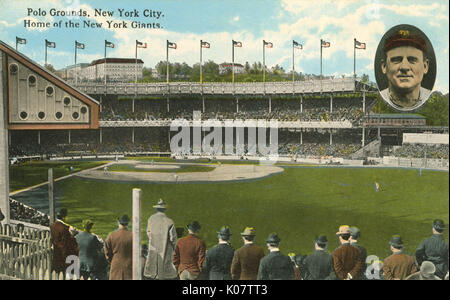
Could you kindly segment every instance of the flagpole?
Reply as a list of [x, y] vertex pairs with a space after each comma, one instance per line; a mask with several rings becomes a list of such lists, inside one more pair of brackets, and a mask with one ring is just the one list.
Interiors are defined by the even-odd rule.
[[104, 67], [104, 73], [105, 81], [104, 79], [105, 85], [105, 92], [106, 94], [106, 90], [107, 78], [106, 80], [107, 75], [106, 68], [107, 64], [106, 57], [106, 47], [107, 49], [106, 44], [107, 40], [105, 40], [104, 51], [104, 60], [105, 58]]
[[202, 84], [202, 40], [200, 40], [200, 84]]
[[169, 42], [167, 39], [166, 50], [166, 83], [169, 84], [169, 51], [169, 47], [168, 46]]
[[265, 40], [263, 40], [263, 78], [264, 92], [264, 94], [266, 90], [265, 89]]
[[356, 81], [356, 38], [354, 38], [354, 78]]
[[47, 41], [45, 38], [45, 63], [44, 67], [48, 66], [47, 65]]
[[137, 52], [138, 40], [136, 40], [135, 51], [135, 83], [137, 87], [137, 76], [138, 78], [137, 69]]
[[294, 92], [295, 86], [294, 88], [295, 82], [295, 65], [294, 48], [294, 42], [293, 40], [292, 47], [292, 76], [293, 90], [293, 94]]
[[322, 71], [322, 47], [323, 49], [322, 44], [323, 40], [321, 38], [320, 43], [320, 77], [321, 91], [322, 93], [322, 78], [323, 80]]
[[18, 51], [18, 40], [16, 35], [16, 51]]
[[75, 41], [75, 67], [74, 65], [75, 69], [75, 85], [77, 85], [77, 41]]
[[232, 40], [232, 78], [233, 88], [234, 86], [234, 40]]

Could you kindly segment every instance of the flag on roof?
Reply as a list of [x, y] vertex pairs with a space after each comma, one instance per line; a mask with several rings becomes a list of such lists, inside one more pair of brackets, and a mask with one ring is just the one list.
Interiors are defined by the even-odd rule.
[[75, 41], [75, 45], [77, 49], [85, 49], [85, 44], [77, 42], [78, 41]]
[[330, 47], [330, 42], [327, 42], [323, 40], [321, 40], [321, 47], [326, 48]]
[[233, 39], [233, 46], [236, 47], [242, 47], [242, 42], [234, 41]]
[[138, 48], [147, 48], [147, 43], [140, 42], [137, 40], [136, 39], [136, 44]]
[[16, 37], [16, 42], [19, 44], [26, 44], [27, 40], [23, 38]]
[[263, 39], [264, 46], [266, 46], [268, 48], [273, 48], [273, 43], [269, 42], [267, 42], [264, 40]]
[[304, 49], [303, 48], [302, 44], [300, 44], [294, 40], [293, 39], [293, 44], [294, 48], [300, 49]]
[[210, 48], [210, 43], [206, 42], [207, 41], [202, 41], [201, 43], [201, 47], [204, 48]]
[[354, 43], [355, 41], [354, 45], [356, 49], [364, 49], [365, 51], [366, 47], [366, 43], [364, 43], [360, 42], [355, 39], [354, 38]]
[[177, 49], [177, 45], [178, 44], [174, 43], [167, 41], [167, 46], [168, 48]]
[[56, 47], [56, 43], [55, 42], [51, 42], [47, 40], [45, 40], [46, 42], [46, 47], [50, 48], [54, 48]]
[[114, 48], [115, 46], [113, 43], [106, 40], [105, 41], [105, 47], [107, 47]]

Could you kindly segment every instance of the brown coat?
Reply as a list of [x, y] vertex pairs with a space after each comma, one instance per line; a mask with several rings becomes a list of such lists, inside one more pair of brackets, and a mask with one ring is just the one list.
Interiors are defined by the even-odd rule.
[[353, 279], [361, 279], [363, 272], [362, 256], [361, 251], [357, 248], [352, 246], [348, 243], [345, 243], [335, 250], [333, 254], [333, 262], [334, 270], [338, 279], [342, 280], [347, 279], [347, 275], [349, 272]]
[[384, 260], [383, 269], [383, 275], [385, 280], [391, 280], [398, 279], [403, 280], [410, 275], [418, 271], [417, 270], [414, 259], [413, 257], [403, 253], [399, 252], [388, 257]]
[[54, 249], [53, 254], [53, 269], [57, 272], [65, 272], [66, 268], [71, 264], [66, 264], [66, 258], [71, 255], [79, 256], [79, 250], [78, 245], [76, 240], [69, 231], [69, 226], [61, 221], [57, 220], [50, 226], [52, 240]]
[[235, 251], [231, 267], [231, 275], [233, 280], [257, 280], [258, 272], [260, 261], [264, 256], [264, 252], [263, 248], [252, 243], [253, 244], [247, 244]]
[[191, 274], [195, 275], [199, 275], [202, 270], [202, 266], [206, 256], [206, 244], [196, 236], [190, 234], [185, 237], [178, 240], [175, 250], [173, 261], [174, 266], [178, 269], [178, 274], [181, 274], [184, 270], [188, 270]]
[[132, 280], [132, 233], [126, 229], [122, 228], [110, 233], [108, 237], [105, 242], [104, 248], [105, 254], [107, 261], [111, 264], [110, 273], [110, 280]]

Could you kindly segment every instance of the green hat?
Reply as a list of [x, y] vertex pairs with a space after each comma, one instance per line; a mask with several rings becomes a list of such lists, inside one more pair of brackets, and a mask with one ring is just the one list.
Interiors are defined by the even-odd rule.
[[401, 236], [397, 235], [395, 235], [391, 238], [391, 242], [390, 240], [389, 245], [394, 247], [397, 248], [403, 248], [403, 244]]
[[350, 233], [352, 238], [357, 239], [360, 237], [360, 230], [356, 227], [350, 227]]
[[128, 216], [126, 215], [124, 215], [118, 219], [118, 222], [122, 225], [128, 225], [128, 224], [130, 220]]
[[255, 228], [251, 227], [247, 227], [243, 230], [245, 231], [240, 234], [243, 236], [254, 236], [256, 235], [256, 231]]
[[271, 233], [268, 237], [266, 241], [267, 244], [277, 244], [277, 246], [280, 242], [280, 239], [276, 233]]
[[226, 240], [230, 238], [231, 234], [231, 232], [228, 226], [223, 226], [218, 233], [218, 238], [224, 239]]
[[198, 221], [194, 221], [190, 223], [187, 226], [188, 229], [194, 232], [198, 232], [201, 228], [201, 227]]

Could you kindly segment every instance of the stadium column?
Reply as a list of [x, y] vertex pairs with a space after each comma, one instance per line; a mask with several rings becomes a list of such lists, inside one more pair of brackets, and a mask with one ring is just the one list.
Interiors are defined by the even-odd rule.
[[272, 108], [271, 110], [272, 106], [271, 104], [272, 104], [271, 100], [271, 96], [269, 96], [269, 113], [271, 113]]
[[303, 129], [300, 129], [300, 145], [304, 144], [303, 143]]
[[10, 220], [9, 190], [9, 170], [8, 147], [8, 143], [7, 136], [8, 138], [7, 120], [6, 115], [7, 117], [6, 93], [4, 94], [5, 87], [7, 86], [7, 83], [3, 81], [4, 71], [3, 73], [4, 63], [4, 53], [0, 52], [0, 207], [1, 211], [5, 217], [3, 221], [5, 224], [9, 224]]
[[300, 95], [300, 112], [303, 113], [303, 95]]
[[133, 145], [135, 142], [135, 129], [136, 128], [132, 127], [132, 141]]
[[330, 94], [330, 114], [333, 113], [333, 94]]
[[142, 280], [142, 274], [141, 245], [141, 222], [142, 190], [137, 188], [133, 188], [132, 193], [132, 231], [133, 235], [132, 254], [132, 280]]
[[69, 128], [68, 133], [68, 144], [71, 144], [71, 131]]
[[99, 131], [99, 142], [101, 145], [102, 141], [102, 128], [100, 128]]
[[330, 136], [330, 142], [329, 142], [331, 146], [333, 143], [333, 138], [332, 129], [331, 127], [329, 132]]
[[239, 100], [237, 96], [236, 99], [236, 113], [239, 113]]
[[41, 143], [41, 132], [39, 129], [37, 135], [38, 141], [38, 145], [42, 144]]

